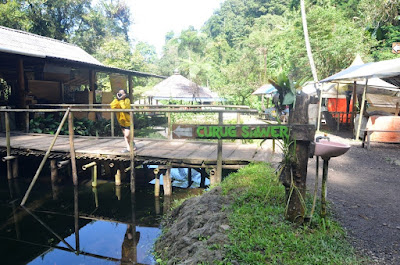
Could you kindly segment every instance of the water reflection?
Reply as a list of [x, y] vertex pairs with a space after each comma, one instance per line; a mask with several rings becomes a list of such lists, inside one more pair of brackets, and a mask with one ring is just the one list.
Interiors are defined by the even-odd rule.
[[[163, 204], [162, 200], [154, 198], [152, 187], [142, 188], [134, 194], [130, 193], [129, 185], [115, 187], [113, 183], [103, 183], [95, 189], [85, 186], [77, 188], [60, 186], [55, 200], [51, 185], [40, 184], [34, 189], [25, 208], [18, 207], [22, 195], [16, 198], [15, 188], [12, 193], [6, 194], [9, 187], [4, 185], [0, 185], [0, 208], [2, 212], [0, 220], [0, 247], [1, 264], [130, 264], [134, 263], [145, 264], [156, 264], [151, 254], [153, 243], [160, 233], [159, 222], [161, 212], [160, 207], [155, 207], [156, 203]], [[26, 188], [29, 184], [22, 180], [20, 185]]]
[[[0, 264], [152, 264], [156, 264], [152, 252], [154, 242], [160, 233], [159, 224], [161, 215], [169, 211], [174, 199], [180, 199], [192, 193], [200, 194], [203, 190], [195, 187], [203, 187], [209, 183], [204, 169], [191, 169], [171, 168], [171, 175], [174, 187], [173, 196], [154, 196], [154, 186], [147, 183], [154, 175], [153, 171], [156, 166], [150, 166], [137, 172], [137, 178], [145, 181], [144, 185], [136, 188], [136, 192], [132, 195], [129, 183], [115, 186], [113, 174], [99, 180], [97, 187], [91, 187], [90, 178], [85, 186], [83, 182], [77, 188], [69, 184], [65, 185], [65, 179], [70, 180], [70, 176], [64, 176], [64, 181], [53, 174], [53, 178], [41, 176], [32, 191], [25, 207], [18, 206], [29, 184], [30, 178], [21, 178], [8, 180], [0, 175]], [[159, 178], [162, 184], [166, 170], [161, 168]], [[180, 189], [176, 187], [190, 188], [192, 189]]]

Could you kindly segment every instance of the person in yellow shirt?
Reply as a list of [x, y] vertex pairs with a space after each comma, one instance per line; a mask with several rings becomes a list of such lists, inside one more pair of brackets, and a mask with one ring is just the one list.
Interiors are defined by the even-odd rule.
[[[129, 152], [130, 150], [130, 114], [126, 112], [117, 112], [116, 115], [118, 122], [120, 125], [123, 133], [127, 148], [122, 151], [123, 152]], [[130, 109], [130, 100], [127, 96], [127, 94], [125, 90], [122, 89], [117, 92], [116, 99], [114, 99], [110, 104], [111, 108], [114, 109]], [[134, 150], [136, 150], [135, 143], [134, 146]]]

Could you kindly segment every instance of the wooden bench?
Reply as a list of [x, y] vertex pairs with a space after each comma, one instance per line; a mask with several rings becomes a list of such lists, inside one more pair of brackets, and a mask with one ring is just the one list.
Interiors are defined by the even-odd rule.
[[365, 133], [364, 134], [362, 142], [362, 146], [364, 149], [365, 144], [365, 140], [367, 140], [367, 150], [370, 150], [371, 134], [374, 132], [386, 132], [395, 133], [399, 133], [400, 136], [400, 130], [387, 130], [369, 129], [362, 129], [364, 130], [360, 130]]
[[388, 143], [400, 143], [400, 116], [370, 116], [366, 125], [366, 129], [362, 130], [364, 134], [362, 146], [363, 148], [365, 144], [365, 140], [367, 140], [367, 149], [370, 150], [370, 142], [372, 141]]

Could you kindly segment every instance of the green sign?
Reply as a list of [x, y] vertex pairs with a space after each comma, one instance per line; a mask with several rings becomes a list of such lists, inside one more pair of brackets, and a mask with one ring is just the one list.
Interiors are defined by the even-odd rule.
[[289, 137], [289, 127], [286, 125], [269, 125], [265, 124], [249, 125], [195, 125], [179, 124], [181, 125], [174, 124], [172, 130], [173, 138], [178, 139], [285, 139]]

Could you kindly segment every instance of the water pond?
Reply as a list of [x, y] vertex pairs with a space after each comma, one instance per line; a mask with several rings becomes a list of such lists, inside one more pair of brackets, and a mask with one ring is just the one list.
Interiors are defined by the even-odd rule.
[[135, 195], [131, 193], [129, 184], [125, 183], [117, 188], [112, 180], [99, 180], [97, 188], [91, 187], [90, 180], [75, 187], [68, 182], [61, 185], [51, 184], [50, 177], [40, 177], [33, 189], [25, 206], [20, 208], [19, 204], [29, 185], [30, 178], [17, 178], [8, 181], [3, 173], [0, 180], [0, 264], [130, 264], [134, 263], [145, 264], [155, 264], [155, 259], [152, 253], [154, 241], [160, 234], [160, 221], [163, 214], [169, 210], [173, 200], [183, 198], [194, 193], [200, 194], [204, 189], [199, 189], [200, 175], [197, 171], [192, 170], [192, 184], [190, 189], [182, 189], [187, 187], [187, 169], [172, 169], [171, 174], [173, 180], [174, 189], [172, 197], [154, 197], [154, 186], [150, 184], [137, 187]]

